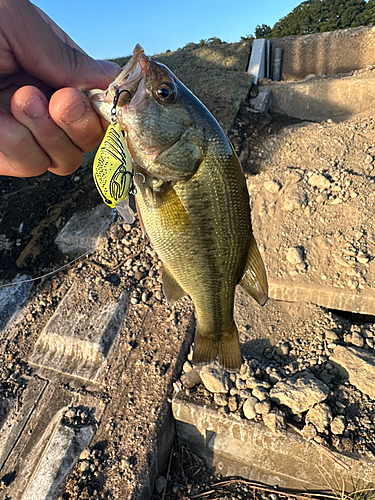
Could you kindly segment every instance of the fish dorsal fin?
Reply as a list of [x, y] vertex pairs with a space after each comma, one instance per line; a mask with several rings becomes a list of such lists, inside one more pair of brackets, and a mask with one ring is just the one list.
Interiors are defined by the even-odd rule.
[[168, 302], [171, 304], [175, 303], [178, 300], [186, 295], [185, 291], [181, 287], [163, 264], [162, 275], [163, 292]]
[[253, 234], [251, 237], [247, 259], [243, 275], [239, 283], [246, 292], [252, 297], [262, 306], [267, 302], [268, 296], [268, 284], [264, 264], [253, 236]]

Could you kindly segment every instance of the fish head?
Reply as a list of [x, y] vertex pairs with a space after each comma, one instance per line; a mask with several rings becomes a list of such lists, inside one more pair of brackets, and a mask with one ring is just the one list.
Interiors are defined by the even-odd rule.
[[[145, 55], [141, 45], [136, 45], [132, 57], [112, 84], [104, 91], [90, 91], [89, 95], [91, 102], [101, 116], [110, 122], [113, 112], [121, 128], [126, 132], [127, 145], [134, 162], [146, 172], [152, 170], [154, 164], [160, 156], [167, 157], [172, 147], [174, 158], [179, 148], [186, 149], [187, 139], [180, 141], [188, 133], [198, 137], [200, 133], [196, 126], [187, 102], [189, 96], [196, 99], [166, 66]], [[154, 168], [152, 175], [156, 177], [173, 179], [173, 171]], [[201, 155], [200, 145], [194, 153], [194, 162], [198, 161]], [[180, 171], [176, 176], [176, 180], [181, 175]], [[181, 150], [179, 156], [185, 154]], [[199, 139], [194, 140], [198, 143]]]

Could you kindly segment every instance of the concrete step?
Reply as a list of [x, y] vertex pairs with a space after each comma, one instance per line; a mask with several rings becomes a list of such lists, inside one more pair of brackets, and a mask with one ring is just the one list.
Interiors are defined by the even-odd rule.
[[172, 405], [173, 414], [177, 421], [176, 427], [178, 437], [187, 443], [194, 453], [204, 459], [208, 466], [214, 467], [217, 474], [225, 476], [241, 476], [251, 480], [283, 488], [317, 490], [337, 489], [337, 478], [339, 478], [339, 485], [349, 492], [358, 484], [375, 483], [375, 461], [355, 454], [341, 454], [330, 451], [330, 458], [321, 448], [314, 445], [290, 429], [282, 436], [277, 436], [261, 423], [235, 418], [231, 414], [225, 415], [213, 407], [199, 403], [196, 399], [179, 393], [173, 398]]

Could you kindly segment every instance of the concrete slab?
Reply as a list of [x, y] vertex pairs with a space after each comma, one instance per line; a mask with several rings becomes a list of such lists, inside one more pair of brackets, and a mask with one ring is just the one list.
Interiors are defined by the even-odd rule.
[[55, 240], [56, 244], [63, 253], [67, 253], [73, 256], [77, 256], [95, 248], [98, 244], [101, 238], [105, 235], [116, 218], [117, 212], [102, 204], [84, 213], [78, 214], [74, 214], [64, 227], [60, 232]]
[[256, 84], [259, 78], [264, 78], [265, 76], [266, 59], [267, 45], [267, 41], [264, 39], [257, 39], [253, 41], [251, 54], [249, 63], [247, 71], [254, 78], [253, 82]]
[[93, 435], [93, 431], [89, 427], [73, 428], [65, 426], [60, 422], [56, 428], [26, 490], [22, 496], [22, 500], [53, 500], [57, 498], [63, 490], [65, 479], [77, 460], [84, 448], [89, 445]]
[[261, 423], [236, 418], [230, 414], [219, 413], [218, 409], [199, 403], [191, 397], [179, 393], [173, 398], [172, 409], [174, 417], [185, 425], [177, 425], [177, 432], [181, 439], [185, 439], [198, 455], [207, 461], [208, 465], [214, 467], [217, 473], [224, 475], [238, 475], [269, 484], [289, 488], [326, 489], [331, 486], [335, 489], [337, 477], [345, 483], [347, 491], [352, 491], [353, 486], [360, 481], [364, 484], [373, 483], [375, 479], [375, 462], [369, 460], [356, 454], [342, 454], [331, 452], [336, 462], [327, 457], [321, 450], [290, 429], [282, 436], [277, 436]]
[[[0, 288], [0, 339], [4, 330], [15, 317], [19, 308], [21, 308], [24, 303], [33, 284], [32, 282], [26, 282]], [[15, 283], [25, 280], [30, 279], [30, 276], [26, 275], [17, 275], [12, 282]]]
[[257, 97], [250, 99], [250, 103], [253, 108], [257, 111], [261, 112], [262, 113], [267, 113], [269, 110], [271, 106], [272, 100], [272, 92], [271, 87], [266, 87], [262, 86], [264, 87], [260, 87]]
[[128, 302], [128, 294], [124, 292], [118, 300], [109, 300], [103, 287], [96, 287], [94, 292], [78, 280], [70, 289], [41, 333], [30, 359], [31, 364], [88, 380], [95, 380], [99, 370], [107, 358], [127, 312]]

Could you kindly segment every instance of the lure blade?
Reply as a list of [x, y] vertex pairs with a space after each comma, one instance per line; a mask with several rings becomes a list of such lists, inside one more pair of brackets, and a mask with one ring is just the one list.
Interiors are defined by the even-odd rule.
[[125, 139], [118, 123], [111, 123], [108, 127], [102, 142], [99, 147], [94, 160], [93, 167], [93, 175], [96, 186], [104, 202], [113, 209], [116, 204], [128, 198], [132, 177], [131, 159], [126, 144]]

